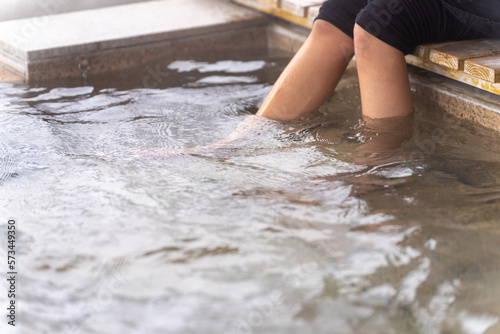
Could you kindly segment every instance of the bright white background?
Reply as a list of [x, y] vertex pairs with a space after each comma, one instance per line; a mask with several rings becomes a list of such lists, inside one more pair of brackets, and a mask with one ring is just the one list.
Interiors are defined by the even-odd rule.
[[0, 6], [0, 21], [4, 21], [37, 16], [47, 15], [47, 13], [54, 14], [75, 11], [103, 7], [138, 2], [150, 0], [10, 0], [8, 1], [1, 1]]

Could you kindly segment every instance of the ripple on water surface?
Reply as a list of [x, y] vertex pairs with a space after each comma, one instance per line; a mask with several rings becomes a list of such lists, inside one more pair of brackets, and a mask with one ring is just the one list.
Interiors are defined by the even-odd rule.
[[[321, 116], [306, 121], [282, 123], [252, 116], [284, 63], [283, 58], [234, 60], [184, 60], [162, 65], [171, 80], [156, 88], [137, 87], [143, 81], [141, 75], [127, 87], [89, 83], [81, 87], [31, 87], [0, 85], [0, 154], [1, 215], [18, 220], [22, 315], [19, 333], [130, 333], [265, 333], [482, 333], [499, 328], [500, 308], [500, 180], [498, 134], [447, 116], [419, 102], [412, 124], [398, 120], [380, 127], [359, 122], [359, 99], [355, 74], [350, 69], [332, 99], [320, 108]], [[179, 149], [207, 145], [227, 137], [242, 122], [254, 123], [246, 137], [214, 150], [193, 151], [178, 155]], [[177, 154], [137, 154], [144, 149]], [[6, 222], [0, 224], [0, 230], [6, 235]], [[5, 257], [5, 242], [0, 251]]]

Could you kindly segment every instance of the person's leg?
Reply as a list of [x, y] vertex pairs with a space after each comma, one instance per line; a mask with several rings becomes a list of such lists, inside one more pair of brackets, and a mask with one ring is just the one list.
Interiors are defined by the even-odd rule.
[[442, 1], [436, 0], [417, 1], [413, 0], [373, 0], [356, 16], [356, 24], [354, 28], [354, 39], [356, 59], [360, 84], [363, 114], [372, 118], [380, 118], [409, 115], [413, 110], [410, 87], [404, 55], [412, 52], [415, 46], [424, 43], [475, 38], [480, 34], [456, 19], [444, 6]]
[[297, 119], [304, 114], [315, 110], [329, 98], [340, 79], [353, 55], [354, 49], [352, 38], [327, 21], [319, 19], [315, 21], [311, 34], [280, 76], [257, 113], [258, 115], [277, 120], [292, 120]]
[[372, 118], [383, 118], [410, 115], [413, 111], [413, 106], [406, 61], [403, 52], [375, 37], [356, 24], [354, 30], [354, 40], [356, 60], [361, 94], [362, 108], [363, 115]]

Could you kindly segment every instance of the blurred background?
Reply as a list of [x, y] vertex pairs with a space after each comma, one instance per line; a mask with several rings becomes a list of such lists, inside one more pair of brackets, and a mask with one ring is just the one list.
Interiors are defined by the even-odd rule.
[[5, 21], [31, 17], [34, 17], [83, 10], [131, 3], [148, 1], [152, 0], [71, 0], [12, 0], [8, 1], [3, 1], [0, 5], [0, 22]]

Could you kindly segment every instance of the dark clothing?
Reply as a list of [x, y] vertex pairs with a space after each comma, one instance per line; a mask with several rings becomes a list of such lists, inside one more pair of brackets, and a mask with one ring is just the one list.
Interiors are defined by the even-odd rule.
[[446, 8], [462, 23], [486, 35], [486, 36], [500, 38], [500, 0], [442, 0]]
[[326, 0], [323, 5], [317, 18], [325, 20], [334, 25], [349, 36], [353, 37], [353, 30], [355, 22], [368, 32], [384, 42], [400, 50], [405, 54], [411, 53], [418, 44], [451, 40], [461, 40], [492, 36], [500, 37], [499, 31], [492, 28], [500, 24], [500, 0], [435, 0]]
[[441, 0], [444, 2], [449, 4], [454, 7], [462, 10], [472, 14], [476, 16], [484, 18], [488, 18], [494, 21], [500, 22], [500, 0]]

